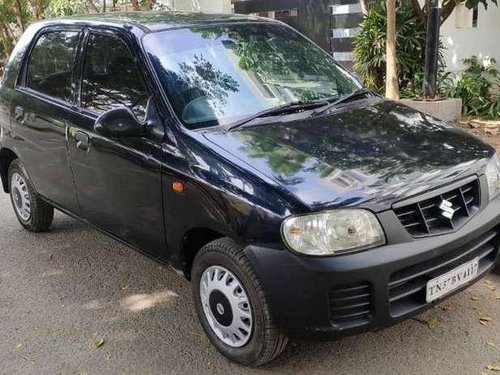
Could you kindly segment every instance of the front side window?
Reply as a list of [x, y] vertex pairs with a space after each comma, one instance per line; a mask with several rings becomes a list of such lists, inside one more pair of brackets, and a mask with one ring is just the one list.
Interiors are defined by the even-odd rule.
[[144, 38], [144, 46], [177, 115], [187, 128], [191, 129], [228, 124], [263, 110], [298, 101], [333, 100], [360, 88], [360, 84], [315, 45], [288, 27], [274, 24], [244, 23], [245, 24], [201, 26], [151, 33]]
[[132, 55], [124, 41], [114, 36], [92, 34], [89, 38], [84, 60], [81, 103], [82, 107], [100, 113], [119, 106], [127, 106], [140, 118], [144, 118], [145, 110], [149, 95], [140, 73]]
[[26, 77], [26, 86], [41, 93], [70, 102], [72, 101], [72, 74], [79, 38], [79, 32], [75, 31], [50, 31], [40, 36], [35, 45], [29, 58]]

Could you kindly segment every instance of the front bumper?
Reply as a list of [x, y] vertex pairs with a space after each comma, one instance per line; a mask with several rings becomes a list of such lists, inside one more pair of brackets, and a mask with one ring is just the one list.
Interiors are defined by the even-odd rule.
[[[291, 337], [298, 339], [328, 340], [363, 332], [381, 329], [413, 316], [474, 283], [494, 267], [499, 258], [500, 236], [500, 197], [497, 197], [457, 232], [392, 244], [366, 251], [342, 256], [319, 258], [299, 256], [285, 250], [275, 250], [248, 245], [246, 251], [266, 291], [268, 300], [277, 323]], [[426, 303], [425, 297], [427, 281], [477, 257], [480, 259], [478, 275], [476, 279], [434, 302]], [[393, 215], [392, 211], [387, 211], [388, 219]]]

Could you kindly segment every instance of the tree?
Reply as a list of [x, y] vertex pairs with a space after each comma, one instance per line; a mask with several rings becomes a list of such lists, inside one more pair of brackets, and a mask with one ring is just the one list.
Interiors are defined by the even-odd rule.
[[8, 58], [15, 42], [19, 36], [25, 29], [25, 25], [29, 22], [31, 15], [27, 10], [28, 6], [27, 0], [2, 0], [0, 3], [0, 53], [5, 59]]
[[17, 24], [20, 26], [22, 32], [23, 31], [24, 33], [25, 27], [25, 22], [23, 18], [23, 10], [22, 5], [20, 0], [17, 0], [15, 1], [14, 10]]
[[49, 5], [44, 11], [50, 16], [60, 17], [82, 13], [88, 10], [86, 2], [82, 0], [52, 0]]
[[[88, 0], [88, 6], [87, 8], [95, 12], [95, 13], [99, 13], [100, 11], [98, 7], [94, 2], [93, 0]], [[105, 7], [106, 3], [105, 0], [103, 2], [103, 11], [105, 11]]]
[[[441, 20], [440, 18], [441, 25], [446, 21], [453, 11], [458, 4], [464, 3], [468, 9], [472, 9], [477, 7], [482, 4], [486, 10], [488, 6], [488, 1], [498, 6], [498, 0], [444, 0], [442, 5], [441, 16]], [[427, 24], [428, 15], [428, 11], [430, 3], [430, 0], [425, 0], [423, 4], [420, 4], [419, 0], [411, 0], [411, 4], [414, 11], [417, 16], [421, 22], [425, 25]]]
[[362, 15], [365, 17], [368, 15], [369, 11], [368, 4], [367, 5], [367, 0], [359, 0], [359, 2], [361, 10]]
[[45, 9], [49, 6], [50, 2], [50, 0], [29, 0], [29, 3], [30, 9], [35, 20], [40, 20], [45, 18]]
[[386, 97], [390, 99], [397, 100], [399, 99], [399, 85], [397, 68], [396, 57], [396, 0], [387, 0], [387, 28], [386, 51]]
[[131, 3], [133, 7], [134, 10], [136, 11], [140, 11], [140, 7], [139, 0], [132, 0]]

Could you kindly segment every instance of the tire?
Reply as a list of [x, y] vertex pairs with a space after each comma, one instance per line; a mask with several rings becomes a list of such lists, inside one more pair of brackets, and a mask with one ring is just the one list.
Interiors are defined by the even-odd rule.
[[[288, 339], [274, 322], [271, 314], [269, 305], [266, 300], [265, 293], [250, 262], [244, 253], [242, 248], [229, 238], [220, 238], [206, 245], [197, 254], [194, 261], [192, 271], [192, 288], [194, 301], [198, 317], [209, 339], [219, 352], [232, 361], [249, 366], [259, 366], [271, 361], [279, 355], [286, 347]], [[226, 309], [219, 309], [223, 302], [215, 304], [220, 296], [216, 287], [208, 294], [206, 285], [219, 285], [209, 279], [215, 272], [224, 273], [224, 269], [228, 272], [222, 276], [225, 285], [229, 285], [229, 288], [236, 288], [231, 294], [239, 293], [238, 282], [242, 288], [239, 301], [247, 299], [249, 303], [250, 320], [251, 328], [247, 335], [239, 334], [243, 338], [237, 343], [228, 343], [229, 337], [225, 337], [226, 343], [221, 338], [222, 332], [217, 333], [213, 326], [217, 324], [217, 319], [225, 319], [226, 310], [231, 310], [231, 317], [242, 313], [242, 309], [232, 308], [226, 303]], [[234, 317], [231, 321], [238, 325], [238, 319]], [[200, 283], [203, 277], [204, 286]], [[232, 324], [225, 320], [225, 324]], [[218, 327], [228, 328], [222, 325]], [[242, 332], [247, 329], [248, 324]]]
[[37, 195], [22, 163], [17, 159], [11, 162], [8, 173], [9, 192], [14, 211], [21, 225], [26, 229], [32, 232], [40, 232], [48, 230], [52, 223], [54, 215], [54, 211], [53, 207], [44, 201]]

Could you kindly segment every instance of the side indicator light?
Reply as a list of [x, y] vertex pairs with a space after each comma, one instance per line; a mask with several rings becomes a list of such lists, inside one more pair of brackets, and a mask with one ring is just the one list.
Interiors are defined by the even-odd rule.
[[181, 182], [177, 182], [177, 181], [172, 183], [172, 187], [173, 191], [178, 192], [176, 193], [181, 193], [183, 192], [185, 187], [183, 183]]

